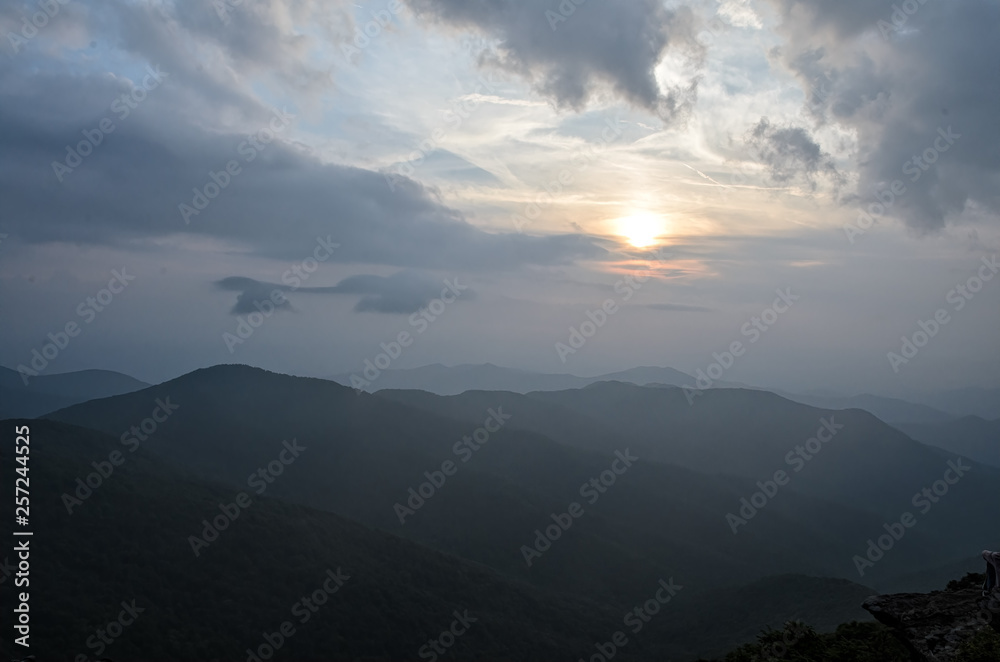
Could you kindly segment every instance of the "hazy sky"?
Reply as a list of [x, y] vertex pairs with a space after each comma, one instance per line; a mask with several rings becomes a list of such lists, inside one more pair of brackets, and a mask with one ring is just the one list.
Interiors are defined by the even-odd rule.
[[[237, 362], [317, 377], [359, 370], [405, 332], [410, 338], [390, 367], [488, 362], [540, 371], [591, 374], [645, 364], [704, 370], [736, 340], [745, 347], [723, 379], [786, 387], [893, 393], [970, 385], [1000, 386], [1000, 282], [988, 265], [1000, 251], [1000, 6], [993, 0], [739, 0], [686, 2], [639, 0], [375, 0], [361, 4], [331, 0], [54, 0], [50, 3], [0, 3], [0, 307], [0, 363], [16, 369], [72, 321], [78, 330], [43, 370], [48, 373], [100, 366], [156, 381], [214, 363]], [[948, 318], [906, 364], [889, 361], [941, 309]], [[607, 302], [612, 314], [572, 355], [556, 350]], [[798, 298], [786, 312], [767, 313], [779, 290]]]

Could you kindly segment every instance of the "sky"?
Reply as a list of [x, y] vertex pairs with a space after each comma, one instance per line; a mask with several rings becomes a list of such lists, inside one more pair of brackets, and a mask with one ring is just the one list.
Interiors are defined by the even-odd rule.
[[668, 0], [375, 0], [359, 3], [330, 0], [2, 0], [0, 18], [0, 364], [47, 374], [89, 368], [113, 369], [154, 383], [217, 363], [243, 363], [310, 377], [361, 372], [369, 360], [393, 368], [490, 362], [520, 369], [589, 375], [647, 365], [670, 366], [693, 374], [718, 362], [728, 380], [786, 389], [903, 394], [969, 386], [1000, 386], [1000, 278], [995, 278], [1000, 242], [1000, 6], [993, 0]]

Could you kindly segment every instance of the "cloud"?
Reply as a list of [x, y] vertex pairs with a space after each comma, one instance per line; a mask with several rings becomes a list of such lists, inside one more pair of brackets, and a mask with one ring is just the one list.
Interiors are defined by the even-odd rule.
[[750, 0], [720, 0], [720, 5], [717, 11], [718, 15], [726, 17], [735, 27], [761, 29], [763, 24], [759, 16], [752, 7]]
[[816, 187], [815, 175], [820, 174], [838, 184], [842, 182], [842, 177], [836, 168], [832, 157], [824, 152], [811, 136], [808, 131], [800, 127], [773, 125], [766, 117], [762, 117], [758, 123], [748, 131], [746, 142], [758, 162], [767, 167], [771, 179], [777, 183], [785, 184], [798, 182], [803, 184], [813, 191]]
[[[244, 277], [229, 277], [219, 281], [215, 284], [221, 289], [239, 292], [236, 302], [229, 313], [233, 315], [248, 314], [256, 311], [268, 301], [279, 311], [291, 311], [291, 302], [283, 294], [290, 289], [276, 284], [267, 283]], [[274, 296], [275, 291], [281, 292], [282, 296]]]
[[[258, 95], [265, 90], [273, 96], [296, 97], [305, 103], [319, 91], [333, 89], [337, 45], [352, 39], [354, 28], [350, 3], [336, 0], [257, 0], [238, 3], [195, 0], [160, 2], [153, 0], [60, 0], [56, 16], [33, 37], [16, 44], [6, 37], [0, 47], [13, 63], [47, 72], [63, 69], [83, 73], [109, 60], [125, 71], [140, 62], [162, 67], [184, 84], [188, 105], [215, 120], [259, 119], [268, 112]], [[0, 6], [0, 35], [20, 33], [22, 19], [40, 11], [37, 2], [19, 1]]]
[[206, 98], [251, 98], [250, 78], [264, 79], [274, 90], [285, 93], [314, 91], [332, 86], [333, 60], [322, 56], [327, 44], [340, 44], [351, 37], [354, 26], [349, 3], [319, 0], [257, 0], [238, 3], [174, 0], [170, 2], [132, 2], [124, 0], [112, 0], [106, 3], [88, 3], [89, 27], [96, 36], [117, 39], [117, 47], [150, 62], [157, 63], [185, 78], [194, 91]]
[[494, 65], [528, 80], [536, 92], [554, 101], [558, 106], [581, 110], [602, 86], [609, 86], [617, 95], [636, 106], [651, 111], [668, 120], [687, 110], [694, 101], [697, 84], [694, 78], [686, 85], [661, 89], [654, 72], [668, 48], [675, 45], [696, 59], [703, 53], [693, 37], [694, 14], [685, 6], [669, 11], [660, 0], [620, 0], [613, 2], [594, 0], [585, 3], [529, 0], [408, 0], [417, 15], [460, 29], [475, 29], [499, 40], [496, 57], [483, 55], [481, 63]]
[[[435, 149], [428, 153], [421, 164], [421, 177], [431, 176], [457, 182], [465, 182], [476, 185], [502, 188], [503, 184], [495, 175], [464, 158], [454, 153], [444, 149]], [[396, 163], [388, 168], [390, 172], [399, 172], [403, 163]]]
[[[580, 259], [601, 259], [607, 253], [582, 234], [541, 236], [486, 232], [469, 223], [461, 213], [445, 205], [434, 192], [412, 180], [402, 179], [391, 189], [383, 174], [361, 168], [324, 162], [318, 153], [292, 139], [296, 118], [287, 129], [265, 134], [276, 114], [241, 122], [238, 129], [221, 125], [201, 106], [193, 103], [184, 79], [164, 66], [169, 77], [124, 118], [110, 109], [111, 101], [136, 85], [127, 79], [106, 74], [80, 75], [16, 69], [8, 61], [0, 60], [0, 198], [5, 202], [0, 231], [27, 242], [62, 241], [114, 245], [183, 233], [214, 238], [251, 253], [281, 259], [304, 259], [319, 236], [341, 244], [332, 261], [449, 270], [454, 272], [513, 269], [521, 265], [566, 265]], [[69, 162], [67, 148], [74, 149], [107, 118], [115, 126], [60, 182], [52, 164]], [[249, 140], [274, 138], [257, 150]], [[225, 172], [229, 163], [235, 165], [232, 176]], [[198, 213], [184, 214], [181, 204]]]
[[[454, 271], [511, 269], [523, 265], [567, 265], [579, 259], [600, 259], [606, 253], [583, 234], [538, 237], [482, 231], [440, 200], [437, 193], [411, 180], [396, 181], [393, 191], [380, 172], [326, 161], [319, 152], [295, 140], [298, 115], [307, 116], [320, 91], [329, 89], [335, 72], [327, 59], [340, 38], [353, 38], [350, 3], [313, 0], [264, 0], [227, 5], [221, 17], [216, 3], [186, 0], [165, 3], [117, 0], [101, 3], [81, 1], [59, 16], [61, 28], [43, 31], [13, 58], [0, 58], [0, 198], [5, 202], [0, 231], [27, 242], [67, 241], [88, 244], [123, 245], [182, 233], [219, 239], [234, 249], [280, 259], [302, 259], [318, 236], [343, 244], [333, 261]], [[114, 111], [113, 100], [140, 87], [148, 66], [166, 73], [165, 80], [125, 116]], [[498, 183], [489, 173], [444, 152], [434, 158], [445, 173], [487, 186]], [[249, 138], [264, 135], [277, 111], [296, 116], [264, 148], [247, 148]], [[195, 210], [195, 201], [218, 185], [227, 182], [205, 208]], [[97, 137], [79, 162], [73, 154], [86, 133]], [[19, 17], [15, 7], [0, 12], [4, 25]], [[65, 50], [80, 47], [92, 49], [68, 62]], [[264, 99], [290, 99], [288, 108], [274, 109]], [[114, 128], [107, 133], [96, 131], [102, 120]], [[56, 174], [52, 164], [75, 165]], [[239, 174], [230, 176], [224, 171], [231, 162]], [[181, 214], [181, 204], [198, 213]]]
[[[391, 276], [357, 275], [343, 280], [331, 291], [344, 294], [359, 294], [363, 295], [354, 308], [355, 312], [372, 312], [396, 314], [409, 314], [419, 310], [436, 298], [456, 296], [449, 289], [445, 281], [432, 279], [421, 274], [401, 272]], [[474, 292], [470, 289], [462, 290], [460, 300], [474, 297]]]
[[[456, 283], [454, 279], [437, 280], [423, 273], [408, 271], [387, 276], [369, 275], [356, 275], [343, 279], [336, 286], [316, 287], [295, 287], [274, 283], [264, 282], [245, 277], [228, 277], [216, 282], [216, 286], [223, 290], [239, 292], [236, 303], [230, 312], [233, 316], [258, 311], [257, 302], [280, 300], [279, 310], [292, 310], [287, 293], [339, 295], [362, 295], [354, 307], [355, 312], [370, 312], [390, 314], [410, 314], [418, 311], [436, 298], [455, 296], [454, 290], [449, 287], [449, 283]], [[467, 300], [475, 297], [475, 292], [459, 282], [456, 287], [461, 291], [458, 300]], [[281, 293], [281, 297], [273, 295], [277, 291]]]
[[[857, 136], [858, 199], [866, 205], [898, 179], [908, 188], [889, 211], [920, 232], [935, 231], [966, 211], [976, 210], [995, 220], [1000, 209], [1000, 130], [995, 110], [1000, 107], [1000, 93], [996, 65], [1000, 58], [1000, 41], [996, 37], [996, 27], [1000, 22], [1000, 6], [992, 0], [969, 0], [961, 2], [899, 2], [895, 0], [850, 0], [842, 2], [819, 0], [770, 0], [783, 17], [779, 30], [786, 43], [773, 54], [801, 79], [811, 110], [818, 121], [838, 124]], [[936, 158], [930, 151], [941, 132], [950, 130], [961, 137], [928, 168], [912, 172], [914, 157]]]

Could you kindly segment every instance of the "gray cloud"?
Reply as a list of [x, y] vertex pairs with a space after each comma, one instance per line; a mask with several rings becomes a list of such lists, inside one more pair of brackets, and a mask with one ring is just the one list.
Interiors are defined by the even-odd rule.
[[824, 175], [837, 184], [842, 183], [842, 177], [835, 167], [832, 157], [824, 152], [812, 138], [808, 131], [800, 127], [772, 125], [766, 117], [762, 117], [758, 123], [748, 131], [746, 142], [757, 161], [767, 167], [772, 180], [778, 183], [802, 183], [814, 190], [816, 186], [816, 175]]
[[[392, 314], [410, 314], [418, 311], [435, 299], [444, 296], [452, 297], [454, 293], [450, 291], [445, 280], [436, 280], [422, 273], [408, 271], [386, 276], [360, 274], [343, 279], [336, 286], [318, 287], [297, 287], [260, 281], [245, 277], [228, 277], [216, 282], [216, 286], [223, 290], [239, 292], [236, 303], [230, 311], [232, 315], [246, 314], [258, 310], [258, 304], [268, 300], [280, 302], [277, 308], [281, 310], [291, 310], [291, 303], [286, 294], [293, 293], [339, 295], [361, 295], [354, 308], [355, 312], [370, 312]], [[463, 288], [459, 300], [467, 300], [475, 297], [475, 291], [460, 283]], [[281, 297], [273, 296], [276, 291], [281, 293]]]
[[[317, 154], [280, 134], [261, 150], [248, 149], [248, 134], [208, 125], [215, 117], [188, 103], [191, 97], [182, 82], [168, 78], [125, 119], [108, 110], [112, 100], [133, 85], [123, 79], [106, 76], [64, 75], [18, 70], [0, 61], [0, 196], [5, 204], [0, 231], [29, 242], [66, 241], [109, 245], [184, 232], [222, 239], [260, 255], [285, 259], [301, 259], [311, 253], [316, 237], [329, 237], [341, 244], [332, 261], [453, 270], [502, 270], [524, 265], [568, 264], [580, 258], [599, 259], [607, 253], [584, 235], [535, 236], [487, 233], [468, 223], [461, 213], [444, 205], [433, 192], [411, 180], [396, 181], [393, 193], [382, 174], [359, 168], [323, 163]], [[83, 140], [82, 130], [94, 130], [103, 118], [112, 120], [116, 127], [60, 184], [51, 163], [67, 159], [67, 147]], [[204, 191], [232, 160], [241, 168], [224, 189], [185, 224], [179, 205], [195, 206], [195, 189]], [[250, 125], [254, 133], [268, 126], [266, 118]]]
[[[606, 253], [583, 235], [536, 237], [485, 232], [468, 223], [461, 213], [444, 205], [434, 192], [409, 179], [397, 182], [392, 193], [383, 175], [366, 169], [325, 163], [319, 154], [292, 139], [293, 126], [261, 150], [245, 150], [249, 135], [267, 127], [275, 111], [263, 104], [250, 82], [265, 81], [280, 98], [309, 101], [316, 90], [330, 86], [332, 72], [317, 53], [352, 35], [351, 4], [316, 0], [267, 0], [230, 6], [223, 22], [212, 3], [186, 0], [168, 3], [82, 1], [60, 18], [66, 30], [46, 32], [14, 58], [0, 58], [0, 197], [5, 202], [0, 232], [27, 242], [67, 241], [97, 244], [123, 244], [180, 233], [207, 236], [258, 255], [302, 260], [318, 236], [343, 244], [333, 261], [453, 270], [504, 270], [527, 264], [564, 265], [581, 258], [598, 259]], [[67, 41], [74, 30], [103, 49], [108, 44], [132, 59], [127, 69], [136, 81], [108, 73], [88, 73], [87, 65], [69, 70], [52, 52], [52, 42]], [[146, 63], [167, 73], [167, 78], [124, 118], [111, 109], [112, 101], [141, 83]], [[102, 119], [114, 126], [73, 171], [56, 176], [52, 163], [67, 161], [67, 147], [78, 146], [86, 130], [94, 134]], [[205, 192], [233, 160], [241, 170], [206, 207], [184, 219], [178, 206], [195, 207], [195, 189]], [[470, 165], [465, 175], [488, 184], [488, 174]], [[12, 10], [0, 14], [4, 22], [19, 14]], [[315, 28], [306, 35], [296, 27], [306, 23]], [[292, 102], [292, 113], [305, 112]]]
[[[228, 277], [215, 282], [218, 288], [228, 291], [235, 291], [239, 293], [230, 314], [235, 315], [248, 314], [256, 311], [269, 300], [277, 311], [288, 311], [292, 310], [291, 302], [285, 294], [290, 288], [280, 285], [258, 281], [250, 278], [242, 277]], [[273, 295], [276, 291], [282, 294], [278, 296]], [[303, 289], [307, 290], [310, 288], [298, 288]]]
[[[459, 181], [482, 186], [502, 188], [503, 184], [495, 175], [464, 158], [454, 153], [444, 149], [434, 149], [426, 155], [420, 167], [420, 175], [425, 176], [430, 175], [453, 181]], [[404, 163], [395, 163], [387, 169], [391, 172], [396, 173]]]
[[[229, 98], [234, 111], [253, 104], [251, 95], [245, 86], [249, 75], [264, 75], [272, 85], [286, 92], [316, 90], [330, 87], [332, 83], [332, 65], [315, 59], [314, 54], [328, 43], [337, 44], [349, 38], [354, 27], [349, 3], [318, 0], [256, 0], [235, 5], [194, 0], [177, 0], [167, 3], [129, 2], [125, 0], [112, 0], [107, 3], [89, 3], [89, 28], [97, 36], [115, 36], [118, 47], [151, 62], [155, 62], [185, 78], [192, 91], [210, 99]], [[312, 37], [295, 26], [309, 24], [318, 35]], [[212, 59], [215, 66], [204, 66]]]
[[[780, 29], [787, 43], [774, 54], [802, 80], [813, 112], [819, 122], [834, 122], [857, 133], [859, 151], [856, 157], [860, 176], [856, 202], [869, 203], [896, 179], [906, 184], [907, 192], [889, 210], [919, 232], [941, 229], [947, 220], [972, 207], [994, 216], [1000, 208], [1000, 129], [996, 122], [996, 109], [1000, 107], [1000, 88], [996, 64], [1000, 59], [1000, 42], [996, 38], [996, 27], [1000, 22], [1000, 5], [991, 0], [952, 2], [901, 3], [896, 0], [849, 0], [841, 3], [818, 0], [771, 0], [784, 17]], [[930, 168], [909, 174], [903, 171], [934, 145], [940, 131], [950, 129], [961, 136]], [[910, 15], [901, 10], [903, 5], [916, 10]]]
[[620, 0], [616, 2], [564, 2], [561, 6], [575, 8], [570, 15], [560, 14], [560, 3], [552, 0], [485, 0], [478, 2], [463, 0], [409, 0], [409, 4], [417, 14], [460, 29], [475, 29], [499, 40], [498, 56], [482, 56], [482, 63], [494, 65], [529, 80], [537, 92], [553, 100], [561, 107], [581, 109], [601, 85], [609, 85], [619, 96], [668, 120], [690, 107], [696, 94], [697, 82], [664, 90], [657, 83], [654, 70], [669, 46], [677, 44], [693, 57], [699, 57], [702, 51], [693, 37], [694, 14], [686, 7], [668, 11], [660, 0]]
[[[448, 292], [447, 287], [443, 281], [435, 280], [421, 274], [401, 272], [387, 277], [371, 275], [356, 275], [343, 280], [331, 291], [344, 294], [358, 294], [363, 295], [354, 308], [355, 312], [372, 312], [396, 314], [407, 314], [415, 312], [435, 299], [446, 295], [450, 298], [455, 295]], [[458, 300], [473, 298], [475, 293], [470, 289], [465, 289]]]

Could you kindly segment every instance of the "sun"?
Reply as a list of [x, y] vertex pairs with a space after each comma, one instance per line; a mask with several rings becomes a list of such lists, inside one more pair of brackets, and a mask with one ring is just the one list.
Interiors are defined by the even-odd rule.
[[640, 213], [617, 219], [616, 224], [618, 234], [628, 241], [634, 248], [646, 248], [656, 244], [665, 230], [665, 222], [661, 216], [650, 213]]

